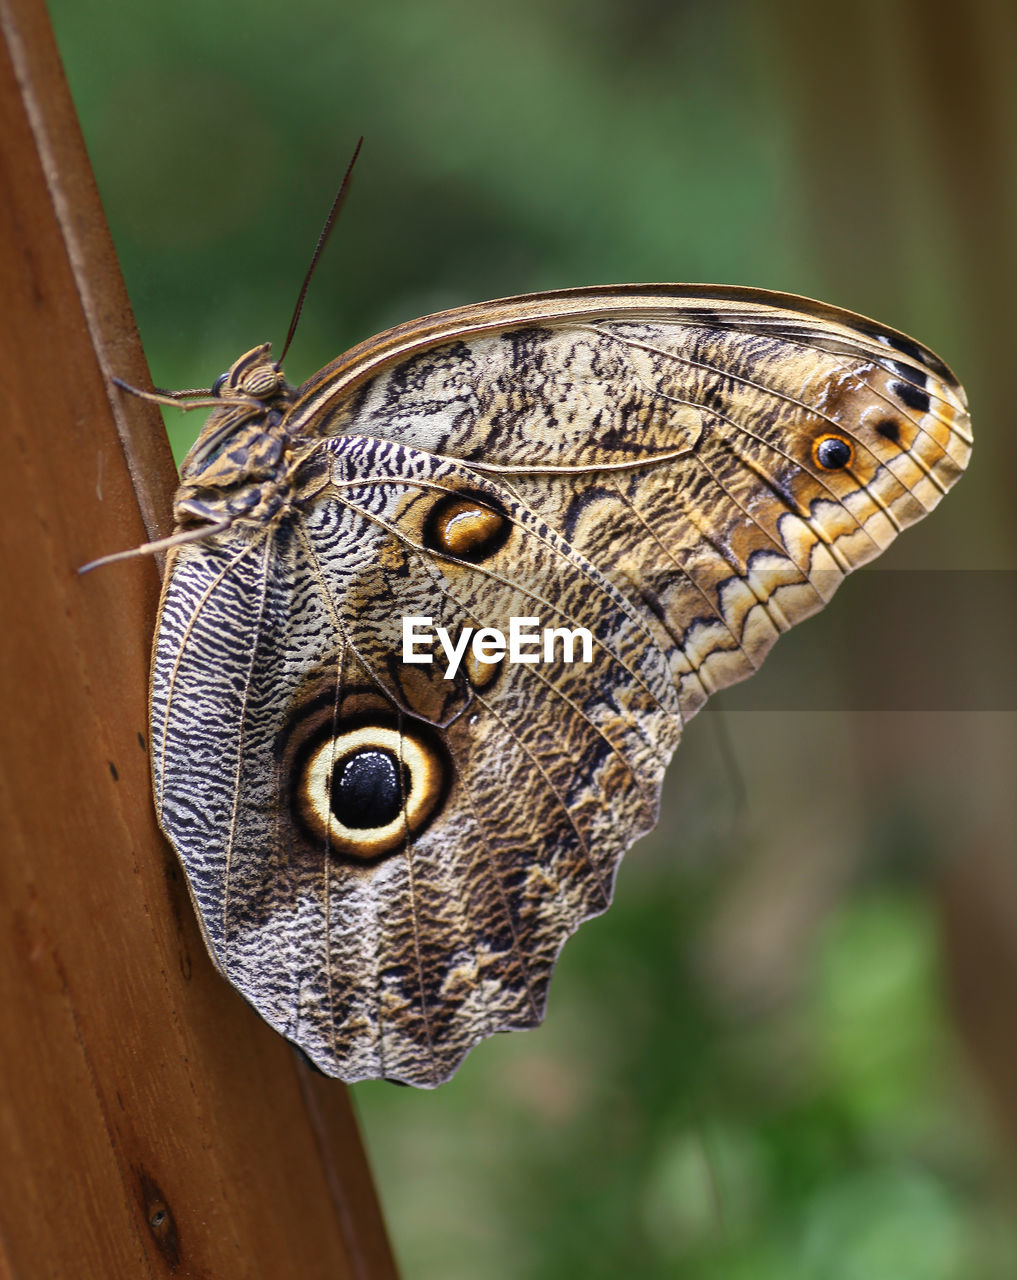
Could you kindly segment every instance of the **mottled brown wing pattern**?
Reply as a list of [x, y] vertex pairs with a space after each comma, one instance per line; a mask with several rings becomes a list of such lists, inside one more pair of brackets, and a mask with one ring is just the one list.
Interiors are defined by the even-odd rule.
[[[239, 360], [224, 385], [246, 395], [237, 434], [213, 416], [183, 472], [179, 518], [229, 522], [228, 529], [177, 549], [168, 570], [153, 665], [152, 758], [160, 820], [180, 854], [215, 962], [262, 1014], [327, 1072], [351, 1080], [381, 1076], [427, 1087], [447, 1079], [475, 1043], [494, 1032], [539, 1022], [559, 948], [582, 921], [608, 907], [621, 854], [655, 822], [662, 773], [686, 720], [712, 692], [752, 673], [780, 633], [825, 604], [841, 579], [933, 507], [966, 465], [970, 439], [963, 393], [945, 366], [918, 344], [844, 312], [774, 294], [701, 289], [582, 291], [488, 304], [393, 330], [331, 365], [298, 390], [263, 391], [267, 348]], [[468, 655], [450, 680], [439, 649], [431, 666], [402, 661], [402, 619], [427, 616], [455, 637], [463, 627], [508, 629], [512, 616], [592, 634], [590, 662], [480, 662]], [[263, 410], [250, 406], [251, 369], [261, 376]]]

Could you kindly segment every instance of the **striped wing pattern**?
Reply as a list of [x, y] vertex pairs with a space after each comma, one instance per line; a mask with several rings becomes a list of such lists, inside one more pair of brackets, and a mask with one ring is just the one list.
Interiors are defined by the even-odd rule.
[[[385, 333], [255, 412], [246, 407], [235, 444], [222, 452], [223, 411], [216, 410], [184, 471], [177, 509], [183, 520], [231, 513], [229, 529], [177, 548], [168, 567], [152, 668], [152, 749], [159, 818], [182, 860], [213, 959], [244, 996], [322, 1069], [349, 1081], [380, 1076], [429, 1088], [449, 1078], [472, 1046], [492, 1033], [540, 1022], [557, 953], [578, 924], [608, 907], [621, 854], [655, 823], [661, 780], [684, 723], [711, 693], [753, 673], [780, 633], [825, 605], [842, 579], [934, 507], [966, 466], [971, 440], [963, 391], [939, 358], [900, 334], [819, 304], [746, 290], [658, 288], [542, 295], [448, 313]], [[427, 616], [456, 636], [463, 627], [508, 629], [512, 616], [593, 634], [590, 662], [464, 664], [447, 680], [440, 651], [430, 666], [402, 662], [402, 618]]]

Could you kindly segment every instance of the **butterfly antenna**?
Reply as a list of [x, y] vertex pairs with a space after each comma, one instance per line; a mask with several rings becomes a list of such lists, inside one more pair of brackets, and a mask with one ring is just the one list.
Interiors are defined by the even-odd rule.
[[353, 169], [364, 140], [362, 136], [357, 143], [355, 149], [331, 206], [321, 231], [298, 296], [284, 344], [278, 361], [281, 365], [287, 353], [301, 315], [308, 288], [320, 257], [336, 222], [347, 192]]

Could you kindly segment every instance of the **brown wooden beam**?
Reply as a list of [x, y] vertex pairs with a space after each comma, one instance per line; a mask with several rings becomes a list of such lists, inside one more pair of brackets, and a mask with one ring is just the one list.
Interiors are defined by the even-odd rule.
[[0, 0], [0, 334], [5, 490], [0, 509], [5, 587], [0, 642], [0, 701], [4, 746], [0, 812], [0, 1272], [14, 1276], [394, 1277], [395, 1267], [346, 1090], [310, 1072], [216, 974], [206, 955], [175, 859], [158, 832], [150, 799], [146, 704], [148, 655], [159, 585], [153, 561], [128, 562], [80, 578], [74, 570], [89, 558], [165, 533], [175, 472], [158, 415], [110, 387], [111, 372], [146, 385], [148, 372], [41, 0]]

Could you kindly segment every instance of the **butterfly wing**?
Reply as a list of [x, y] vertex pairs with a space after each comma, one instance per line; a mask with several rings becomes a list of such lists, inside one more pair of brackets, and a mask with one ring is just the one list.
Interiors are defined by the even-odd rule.
[[[961, 474], [970, 454], [970, 425], [963, 390], [939, 357], [903, 335], [817, 302], [755, 291], [702, 287], [579, 291], [492, 303], [392, 331], [339, 361], [307, 384], [300, 401], [309, 432], [376, 435], [468, 462], [507, 486], [642, 605], [669, 650], [686, 714], [710, 693], [752, 673], [778, 633], [822, 607], [846, 573], [874, 558], [905, 527], [929, 512]], [[819, 451], [839, 439], [847, 445], [847, 465], [824, 466]], [[670, 465], [619, 466], [677, 453]], [[526, 314], [525, 327], [504, 326], [513, 309]]]
[[[581, 921], [607, 908], [620, 855], [654, 823], [662, 775], [685, 721], [711, 692], [753, 672], [779, 633], [822, 606], [846, 572], [872, 558], [905, 526], [927, 512], [963, 470], [970, 444], [962, 390], [935, 356], [900, 336], [828, 307], [744, 291], [623, 291], [512, 300], [403, 326], [342, 359], [303, 387], [290, 416], [300, 442], [294, 504], [284, 517], [179, 548], [168, 572], [153, 669], [153, 762], [160, 819], [182, 858], [215, 962], [262, 1014], [328, 1072], [349, 1080], [381, 1076], [428, 1087], [449, 1078], [471, 1046], [491, 1033], [540, 1021], [557, 952]], [[509, 630], [511, 617], [591, 637], [589, 662], [566, 662], [563, 636], [551, 662], [465, 659], [450, 679], [440, 645], [429, 664], [403, 661], [403, 618], [427, 618], [454, 639], [467, 627]]]

